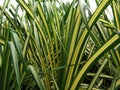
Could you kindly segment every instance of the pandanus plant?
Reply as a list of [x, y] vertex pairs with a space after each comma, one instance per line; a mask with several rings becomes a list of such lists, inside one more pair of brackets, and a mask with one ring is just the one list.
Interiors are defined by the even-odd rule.
[[[16, 0], [16, 5], [12, 4], [12, 0], [4, 0], [4, 4], [0, 8], [0, 70], [0, 90], [118, 90], [120, 87], [120, 34], [120, 4], [119, 0], [93, 0], [97, 7], [95, 11], [92, 11], [91, 3], [90, 5], [91, 0], [75, 0], [71, 3], [64, 4], [64, 3], [58, 0]], [[109, 12], [113, 17], [111, 19], [108, 15]], [[107, 7], [111, 7], [111, 11]]]

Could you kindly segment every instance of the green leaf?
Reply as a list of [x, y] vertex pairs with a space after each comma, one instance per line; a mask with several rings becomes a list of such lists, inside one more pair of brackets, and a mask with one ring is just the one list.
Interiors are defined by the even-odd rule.
[[36, 82], [40, 89], [41, 90], [45, 90], [45, 86], [42, 79], [41, 80], [38, 74], [32, 65], [28, 65], [27, 68], [28, 66], [28, 70], [30, 70]]
[[23, 56], [25, 56], [24, 53], [25, 55], [24, 51], [26, 44], [25, 44], [22, 52], [22, 44], [20, 43], [20, 39], [16, 33], [15, 32], [11, 32], [15, 46], [18, 53], [19, 54], [24, 66], [24, 69], [26, 69], [25, 57]]
[[87, 4], [86, 6], [85, 0], [79, 0], [80, 12], [81, 12], [82, 18], [87, 28], [88, 25], [86, 13]]
[[9, 41], [8, 43], [10, 50], [13, 62], [15, 70], [16, 77], [18, 86], [18, 90], [21, 90], [20, 79], [19, 70], [18, 61], [17, 52], [15, 47], [13, 43], [14, 42]]
[[3, 13], [8, 5], [10, 0], [5, 0], [3, 5], [2, 12]]
[[119, 40], [119, 36], [117, 34], [115, 35], [108, 41], [95, 53], [86, 63], [82, 68], [78, 74], [73, 82], [72, 87], [71, 85], [71, 90], [76, 88], [78, 84], [82, 79], [87, 71], [89, 70], [92, 65], [96, 63], [99, 59], [100, 55], [102, 55], [106, 52], [107, 52], [108, 49], [113, 48], [113, 45], [115, 45], [119, 43], [115, 43]]
[[103, 0], [100, 4], [99, 6], [93, 14], [91, 18], [90, 19], [88, 24], [90, 28], [91, 28], [98, 19], [101, 14], [105, 9], [112, 1], [113, 0]]
[[[91, 90], [93, 87], [97, 79], [105, 66], [108, 61], [109, 58], [105, 60], [99, 69], [96, 73], [96, 74], [93, 79], [88, 88], [88, 90]], [[107, 55], [106, 54], [106, 56], [107, 56]]]

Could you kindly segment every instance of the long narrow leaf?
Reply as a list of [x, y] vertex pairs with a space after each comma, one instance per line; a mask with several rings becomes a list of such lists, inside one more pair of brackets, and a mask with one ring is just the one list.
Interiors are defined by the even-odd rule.
[[30, 70], [33, 75], [33, 77], [34, 77], [36, 82], [38, 85], [40, 89], [41, 90], [45, 90], [45, 86], [44, 85], [43, 80], [41, 80], [36, 71], [32, 65], [29, 65], [27, 66], [29, 70]]
[[76, 88], [77, 87], [79, 80], [80, 82], [82, 78], [85, 74], [87, 70], [88, 72], [87, 68], [88, 70], [90, 66], [94, 64], [96, 63], [94, 62], [96, 62], [100, 59], [98, 59], [100, 55], [104, 53], [105, 52], [107, 52], [108, 48], [114, 48], [112, 46], [116, 44], [116, 40], [117, 42], [119, 40], [119, 36], [117, 34], [115, 35], [107, 42], [92, 56], [82, 68], [81, 70], [76, 77], [71, 87], [71, 90]]
[[14, 42], [8, 42], [8, 46], [9, 45], [12, 58], [15, 70], [16, 77], [18, 86], [18, 90], [21, 90], [20, 79], [19, 70], [18, 61], [17, 52], [13, 43]]

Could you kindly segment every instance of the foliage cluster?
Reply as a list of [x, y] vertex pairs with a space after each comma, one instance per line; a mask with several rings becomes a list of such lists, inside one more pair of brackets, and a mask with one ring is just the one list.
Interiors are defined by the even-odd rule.
[[[0, 7], [0, 90], [62, 90], [108, 90], [118, 90], [120, 87], [120, 48], [119, 50], [120, 42], [120, 4], [119, 0], [94, 0], [97, 5], [97, 9], [93, 12], [89, 4], [90, 0], [75, 0], [70, 4], [65, 5], [61, 2], [56, 0], [52, 1], [48, 0], [16, 0], [17, 4], [16, 8], [12, 3], [11, 0], [4, 0], [4, 5]], [[112, 8], [113, 19], [109, 19], [106, 13], [108, 6]], [[22, 14], [18, 12], [21, 10]]]

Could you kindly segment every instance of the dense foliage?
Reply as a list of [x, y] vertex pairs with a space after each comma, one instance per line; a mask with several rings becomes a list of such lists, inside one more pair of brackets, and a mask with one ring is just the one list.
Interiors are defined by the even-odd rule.
[[[55, 0], [16, 0], [17, 5], [16, 6], [12, 4], [11, 0], [4, 0], [4, 4], [0, 8], [0, 90], [87, 90], [119, 90], [120, 86], [120, 33], [120, 4], [119, 0], [94, 0], [98, 8], [93, 12], [89, 3], [92, 0], [75, 0], [71, 3], [64, 4], [63, 2]], [[107, 9], [108, 5], [112, 9], [112, 13]], [[108, 13], [110, 13], [114, 18], [109, 18]]]

